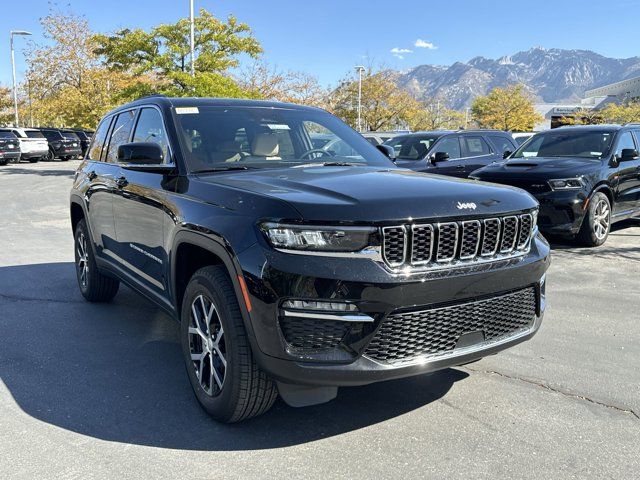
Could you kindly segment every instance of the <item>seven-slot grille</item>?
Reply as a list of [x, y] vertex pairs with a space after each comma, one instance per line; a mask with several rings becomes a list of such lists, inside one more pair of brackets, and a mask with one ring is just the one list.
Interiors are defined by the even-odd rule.
[[533, 218], [530, 213], [477, 220], [460, 221], [431, 224], [420, 224], [383, 227], [382, 255], [384, 260], [390, 267], [442, 265], [457, 261], [470, 261], [478, 258], [487, 259], [494, 257], [503, 258], [518, 255], [528, 248], [533, 231]]
[[537, 300], [534, 286], [528, 288], [483, 299], [412, 311], [394, 311], [384, 319], [365, 351], [365, 355], [380, 362], [391, 363], [411, 361], [417, 358], [427, 358], [453, 353], [462, 335], [473, 334], [478, 336], [478, 347], [487, 342], [499, 341], [529, 330], [535, 317], [537, 309]]

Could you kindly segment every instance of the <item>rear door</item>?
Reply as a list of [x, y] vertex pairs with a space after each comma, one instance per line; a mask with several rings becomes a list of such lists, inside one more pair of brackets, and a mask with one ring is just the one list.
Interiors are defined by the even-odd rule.
[[498, 158], [497, 154], [489, 145], [481, 135], [462, 135], [461, 140], [462, 154], [464, 161], [464, 176], [466, 177], [472, 172], [493, 162]]
[[[167, 297], [167, 282], [165, 276], [167, 265], [167, 254], [164, 247], [164, 234], [163, 223], [167, 214], [164, 207], [166, 199], [164, 188], [165, 175], [157, 173], [136, 171], [120, 168], [117, 180], [117, 194], [114, 201], [114, 213], [115, 217], [119, 260], [134, 279], [160, 296]], [[138, 112], [129, 111], [125, 113], [118, 123], [121, 127], [120, 131], [115, 130], [110, 143], [108, 156], [117, 162], [117, 146], [130, 142], [156, 142], [163, 148], [165, 163], [170, 157], [167, 136], [161, 112], [154, 107], [144, 107]]]
[[[625, 216], [632, 213], [638, 209], [640, 205], [640, 157], [632, 160], [620, 161], [617, 168], [618, 184], [615, 192], [616, 196], [616, 202], [613, 208], [613, 213], [618, 215]], [[631, 131], [625, 131], [619, 135], [615, 150], [615, 154], [619, 159], [623, 149], [634, 149], [638, 150], [638, 146], [634, 140]]]
[[462, 157], [462, 149], [459, 135], [449, 135], [440, 139], [433, 147], [427, 161], [431, 162], [437, 152], [443, 152], [449, 154], [449, 159], [435, 164], [431, 163], [432, 167], [427, 170], [429, 173], [433, 173], [450, 176], [461, 177], [466, 177], [466, 161]]
[[116, 241], [113, 211], [113, 196], [115, 192], [115, 179], [118, 169], [118, 165], [106, 163], [105, 158], [106, 144], [113, 117], [107, 117], [99, 125], [88, 152], [86, 161], [83, 165], [82, 172], [87, 176], [88, 186], [85, 196], [88, 215], [90, 232], [96, 249], [96, 254], [100, 256], [109, 256], [108, 252], [113, 249]]

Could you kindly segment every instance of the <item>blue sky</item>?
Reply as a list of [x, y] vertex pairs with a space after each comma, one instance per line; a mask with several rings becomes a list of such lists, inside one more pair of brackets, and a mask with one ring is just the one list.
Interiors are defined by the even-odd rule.
[[[549, 48], [590, 49], [607, 56], [624, 57], [640, 55], [638, 36], [639, 0], [609, 0], [605, 2], [589, 0], [487, 1], [367, 0], [195, 0], [196, 8], [204, 7], [218, 16], [233, 14], [251, 26], [265, 50], [264, 59], [280, 68], [306, 71], [317, 76], [323, 84], [334, 84], [356, 65], [371, 62], [400, 70], [426, 63], [445, 64], [468, 60], [477, 55], [493, 58], [538, 46]], [[95, 31], [109, 32], [125, 26], [148, 28], [156, 24], [173, 22], [181, 16], [188, 16], [188, 0], [68, 0], [59, 2], [60, 6], [70, 5], [73, 10], [86, 16]], [[10, 29], [30, 30], [38, 38], [40, 31], [38, 19], [47, 12], [48, 0], [2, 0], [4, 14], [0, 16], [0, 84], [9, 85], [11, 81], [9, 34]], [[20, 49], [25, 40], [17, 38], [18, 77], [24, 70]]]

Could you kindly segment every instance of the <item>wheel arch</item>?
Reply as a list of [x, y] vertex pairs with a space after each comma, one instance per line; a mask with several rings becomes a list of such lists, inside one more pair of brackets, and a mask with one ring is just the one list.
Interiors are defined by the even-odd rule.
[[254, 338], [250, 319], [250, 308], [245, 299], [244, 288], [244, 279], [241, 267], [236, 260], [231, 246], [222, 239], [215, 239], [210, 236], [191, 231], [180, 231], [175, 235], [170, 256], [170, 287], [176, 313], [179, 319], [186, 287], [192, 275], [200, 268], [210, 265], [218, 265], [224, 267], [233, 286], [247, 332], [250, 338]]
[[74, 196], [71, 197], [70, 204], [70, 217], [72, 230], [73, 234], [80, 220], [85, 219], [86, 222], [87, 216], [84, 207], [81, 201]]

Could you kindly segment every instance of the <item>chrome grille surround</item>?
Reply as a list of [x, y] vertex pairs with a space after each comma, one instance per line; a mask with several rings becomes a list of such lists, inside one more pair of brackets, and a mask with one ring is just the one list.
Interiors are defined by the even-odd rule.
[[403, 225], [399, 226], [383, 227], [382, 255], [385, 263], [391, 267], [396, 267], [404, 264], [406, 260], [407, 242], [407, 228]]
[[529, 251], [532, 239], [536, 232], [535, 223], [535, 212], [480, 219], [462, 220], [439, 223], [400, 225], [382, 228], [382, 261], [393, 271], [404, 273], [470, 265], [479, 262], [483, 263], [522, 256]]

